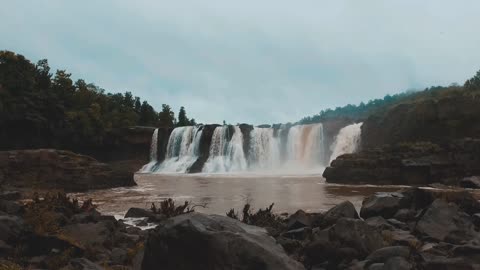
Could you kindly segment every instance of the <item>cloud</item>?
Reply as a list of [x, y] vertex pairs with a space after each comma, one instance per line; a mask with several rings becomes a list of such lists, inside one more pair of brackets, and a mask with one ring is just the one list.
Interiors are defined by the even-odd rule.
[[21, 53], [34, 60], [47, 57], [54, 68], [65, 68], [76, 76], [95, 83], [110, 91], [130, 91], [147, 100], [158, 109], [162, 103], [168, 103], [178, 110], [179, 106], [185, 106], [189, 115], [202, 122], [247, 122], [256, 124], [294, 121], [326, 108], [364, 101], [407, 89], [462, 82], [480, 68], [480, 37], [477, 32], [480, 19], [475, 12], [480, 6], [477, 1], [367, 1], [245, 1], [237, 2], [213, 0], [203, 1], [92, 1], [73, 2], [40, 0], [28, 2], [12, 1], [2, 5], [0, 12], [0, 47]]

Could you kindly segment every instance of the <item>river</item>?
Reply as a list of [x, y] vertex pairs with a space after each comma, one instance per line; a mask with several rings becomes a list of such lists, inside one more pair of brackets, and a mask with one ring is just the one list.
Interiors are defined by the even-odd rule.
[[92, 198], [101, 213], [123, 216], [130, 207], [149, 208], [152, 202], [157, 203], [167, 198], [171, 198], [180, 204], [188, 201], [198, 206], [195, 211], [211, 214], [224, 214], [234, 207], [239, 212], [247, 201], [255, 209], [267, 207], [270, 203], [275, 203], [273, 210], [277, 213], [292, 213], [299, 209], [309, 212], [315, 212], [324, 211], [345, 200], [349, 200], [359, 209], [363, 199], [367, 196], [380, 191], [393, 191], [402, 188], [398, 186], [357, 186], [328, 184], [319, 174], [305, 175], [277, 175], [247, 174], [135, 174], [135, 180], [138, 185], [133, 187], [118, 188], [73, 194], [81, 200]]

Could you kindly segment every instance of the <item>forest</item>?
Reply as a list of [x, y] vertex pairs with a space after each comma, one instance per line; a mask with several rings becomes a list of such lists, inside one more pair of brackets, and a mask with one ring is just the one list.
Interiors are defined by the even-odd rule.
[[9, 51], [0, 51], [0, 138], [3, 142], [0, 148], [6, 148], [10, 141], [24, 137], [33, 137], [30, 144], [38, 145], [34, 138], [52, 138], [42, 147], [61, 146], [72, 144], [93, 145], [102, 145], [110, 132], [120, 128], [137, 126], [175, 127], [196, 124], [194, 119], [188, 119], [185, 107], [181, 107], [177, 119], [171, 107], [163, 103], [161, 110], [157, 112], [147, 101], [143, 101], [128, 91], [124, 93], [109, 93], [92, 83], [88, 83], [81, 79], [73, 81], [72, 74], [64, 70], [56, 70], [53, 74], [47, 59], [43, 59], [34, 64], [22, 55]]
[[454, 83], [447, 87], [441, 86], [434, 86], [427, 88], [422, 91], [409, 90], [398, 94], [390, 95], [386, 95], [384, 98], [371, 100], [366, 103], [362, 102], [358, 105], [349, 104], [342, 107], [337, 107], [334, 109], [328, 109], [320, 111], [320, 113], [313, 116], [307, 116], [300, 120], [297, 124], [307, 124], [318, 123], [329, 119], [340, 118], [348, 118], [357, 121], [362, 121], [375, 114], [381, 114], [390, 107], [402, 103], [415, 102], [426, 98], [433, 99], [437, 98], [442, 95], [463, 94], [468, 94], [480, 89], [480, 70], [471, 79], [467, 80], [463, 86]]

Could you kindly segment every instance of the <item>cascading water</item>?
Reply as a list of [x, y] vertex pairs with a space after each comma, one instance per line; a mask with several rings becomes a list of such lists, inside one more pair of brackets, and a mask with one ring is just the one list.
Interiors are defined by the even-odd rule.
[[157, 171], [168, 172], [186, 172], [189, 167], [195, 162], [198, 157], [199, 151], [199, 144], [202, 132], [198, 127], [188, 126], [186, 127], [178, 127], [173, 130], [169, 138], [165, 161], [160, 164]]
[[158, 146], [157, 148], [158, 140], [158, 129], [155, 129], [152, 136], [150, 151], [150, 162], [142, 167], [141, 172], [151, 172], [158, 164]]
[[299, 125], [290, 128], [287, 141], [287, 165], [296, 168], [310, 168], [318, 166], [324, 166], [324, 159], [325, 151], [323, 133], [323, 124], [313, 124], [311, 125]]
[[332, 153], [330, 159], [330, 163], [336, 158], [342, 154], [353, 153], [357, 151], [360, 144], [361, 134], [361, 127], [363, 123], [357, 123], [345, 127], [340, 130], [338, 134], [335, 138], [334, 142], [331, 146]]
[[250, 134], [249, 165], [250, 169], [256, 169], [263, 170], [275, 168], [279, 166], [281, 161], [280, 156], [280, 139], [278, 136], [274, 136], [274, 130], [271, 128], [254, 128]]
[[[266, 172], [298, 173], [311, 172], [319, 172], [340, 154], [356, 152], [359, 144], [361, 123], [344, 127], [334, 139], [334, 143], [327, 149], [325, 143], [323, 124], [317, 124], [288, 126], [284, 125], [274, 128], [265, 128], [255, 127], [251, 130], [245, 129], [244, 134], [239, 126], [218, 126], [206, 133], [211, 134], [210, 149], [201, 148], [202, 135], [205, 127], [195, 127], [191, 126], [175, 128], [170, 135], [165, 152], [165, 160], [159, 165], [157, 159], [157, 139], [158, 129], [153, 133], [151, 151], [151, 162], [142, 168], [141, 172], [186, 172], [191, 170], [192, 165], [197, 164], [194, 171], [200, 171], [206, 173], [245, 172], [243, 171]], [[328, 159], [329, 149], [332, 153]]]
[[230, 130], [229, 126], [223, 126], [215, 128], [213, 135], [208, 159], [204, 166], [203, 171], [208, 173], [217, 172], [235, 172], [247, 170], [247, 163], [245, 158], [245, 154], [243, 150], [243, 136], [239, 126], [234, 126], [234, 131], [229, 141], [228, 139]]

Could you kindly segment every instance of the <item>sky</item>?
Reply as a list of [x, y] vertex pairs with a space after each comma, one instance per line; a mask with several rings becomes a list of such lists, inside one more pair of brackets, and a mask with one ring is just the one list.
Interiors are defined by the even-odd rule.
[[50, 0], [31, 0], [27, 1], [2, 1], [0, 12], [0, 50], [10, 50], [23, 55], [35, 62], [46, 57], [53, 69], [66, 69], [74, 79], [82, 78], [112, 92], [129, 91], [147, 101], [159, 110], [163, 103], [170, 104], [177, 113], [181, 105], [186, 107], [187, 115], [203, 123], [250, 123], [255, 124], [295, 122], [303, 117], [315, 114], [323, 109], [358, 103], [411, 89], [421, 89], [434, 85], [448, 85], [454, 82], [462, 84], [480, 68], [479, 0], [454, 1], [446, 0], [376, 0], [288, 1], [284, 0], [242, 1], [209, 0], [157, 1], [92, 0], [78, 1]]

